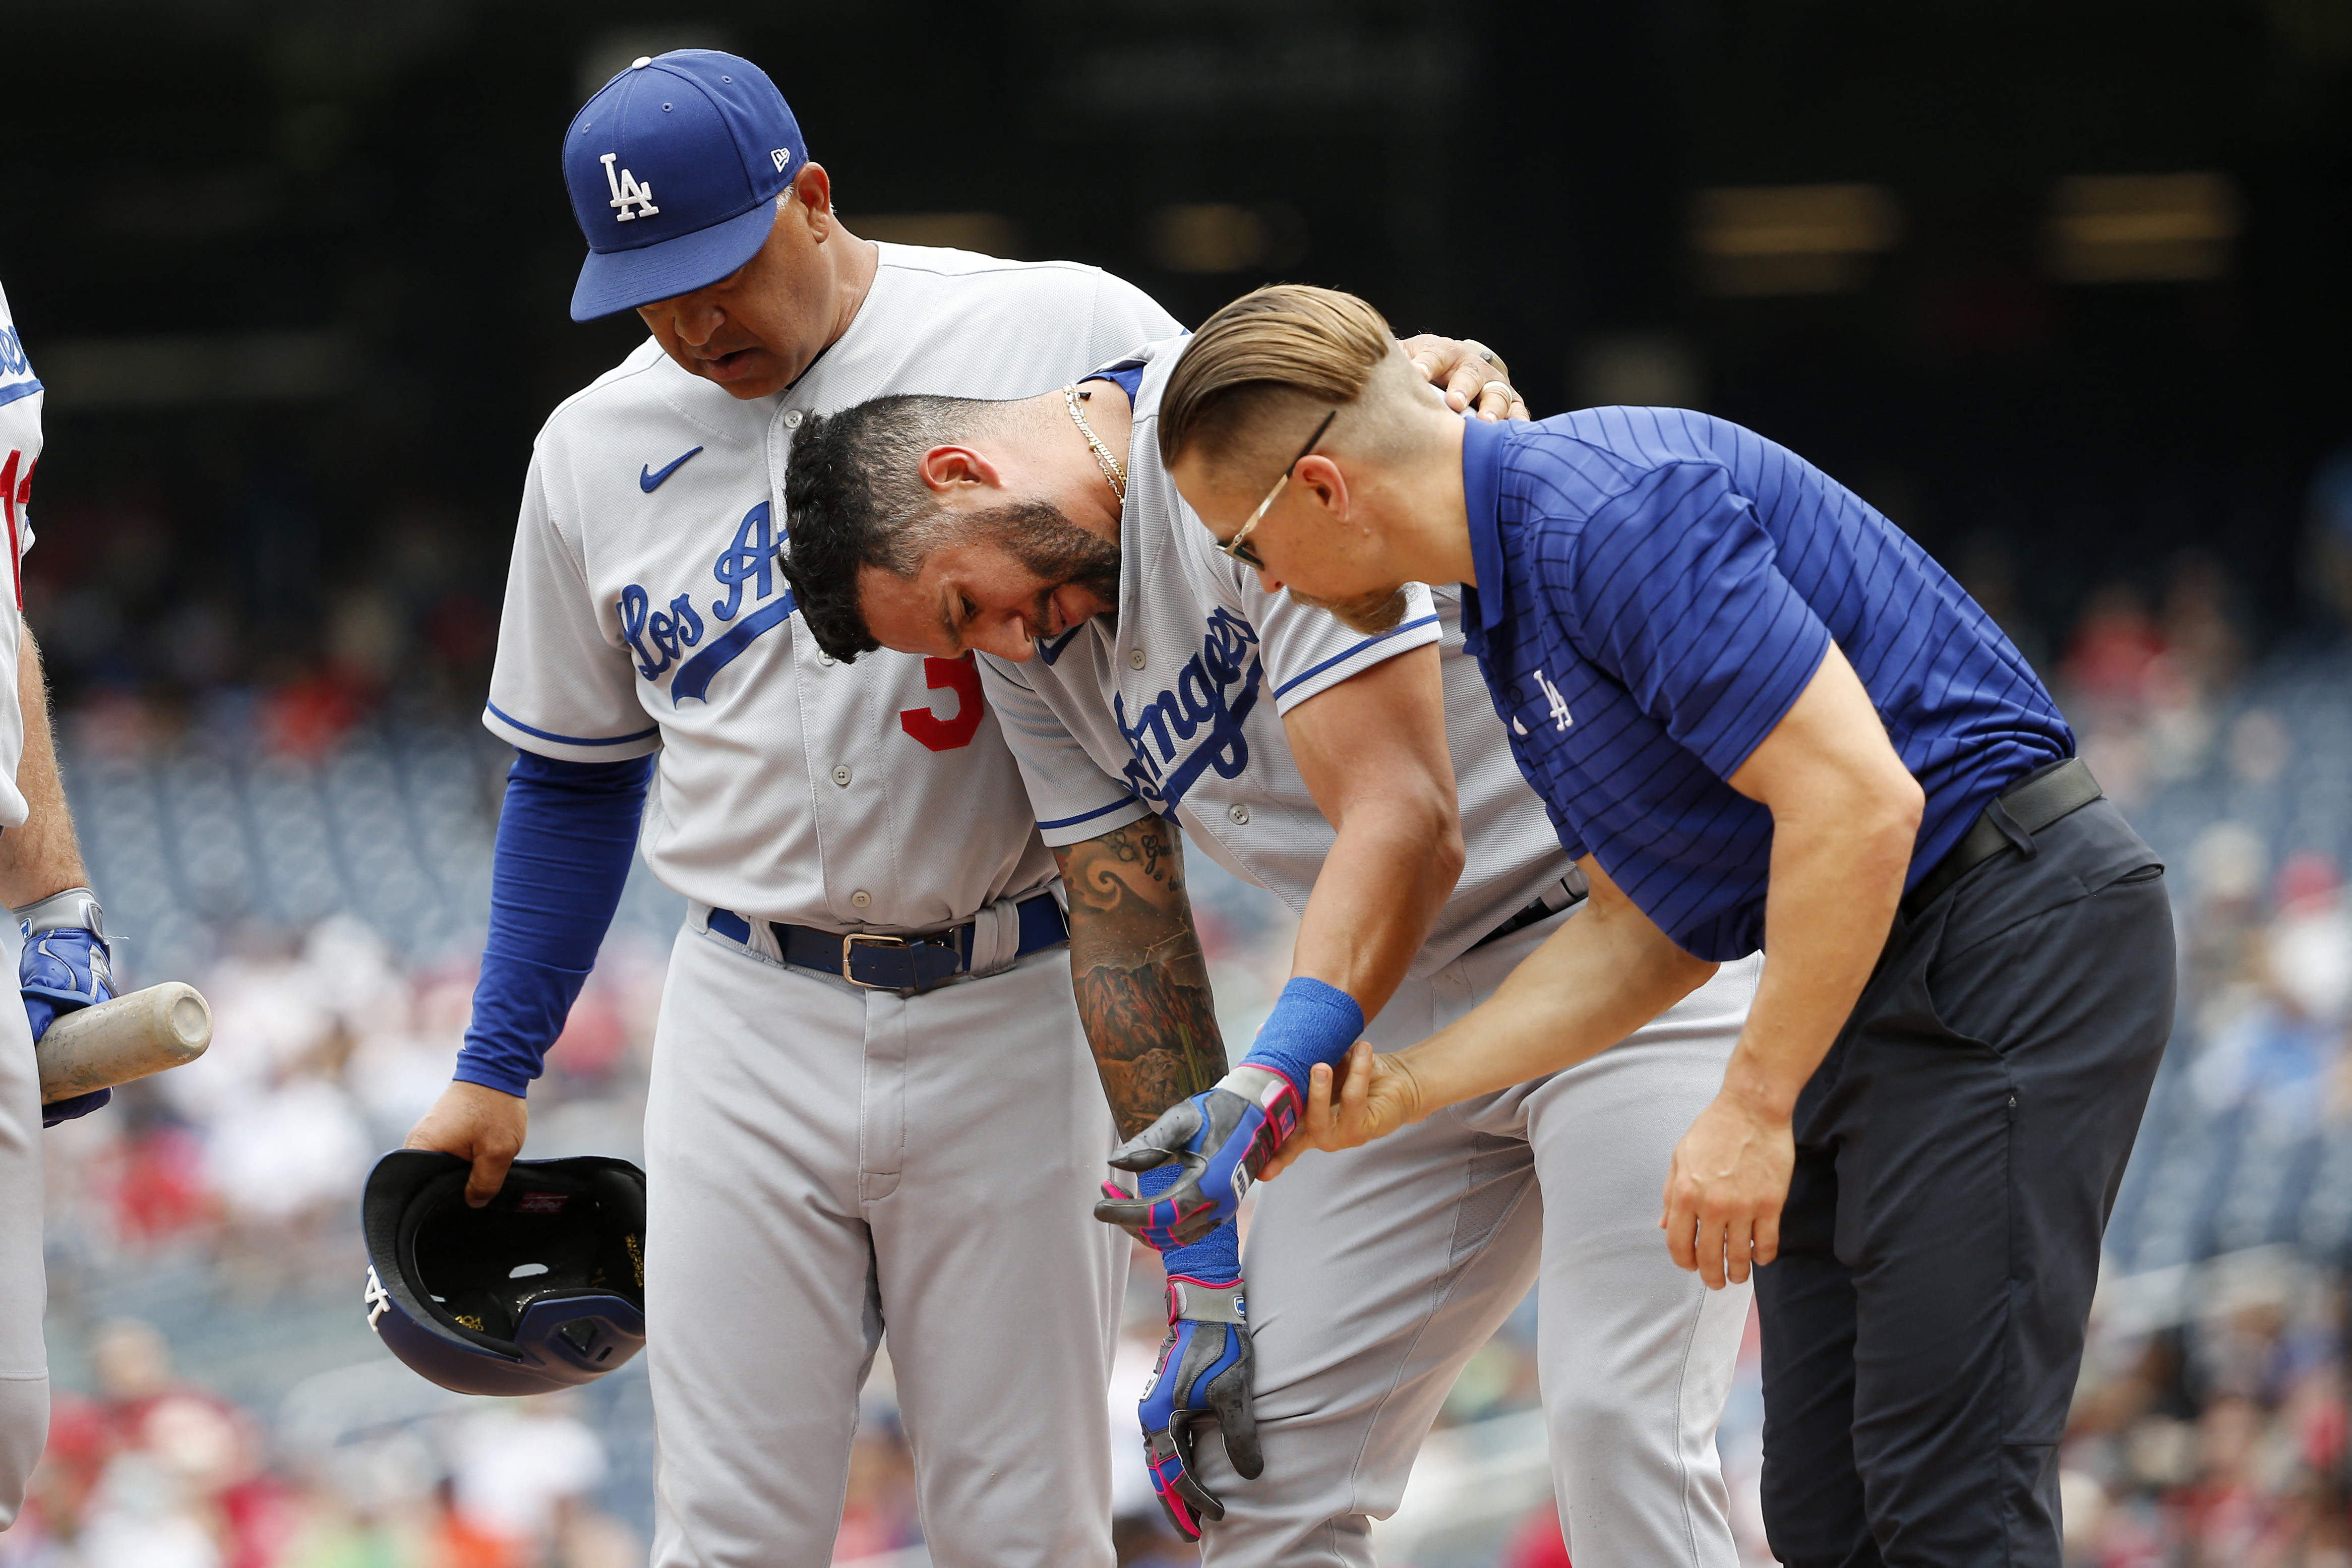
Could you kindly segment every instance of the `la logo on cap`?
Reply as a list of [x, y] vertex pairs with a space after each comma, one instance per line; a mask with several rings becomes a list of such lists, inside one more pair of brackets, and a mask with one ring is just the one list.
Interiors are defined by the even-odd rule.
[[[616, 221], [626, 222], [637, 216], [656, 215], [660, 209], [653, 204], [651, 184], [642, 184], [625, 168], [620, 170], [616, 179], [614, 170], [617, 153], [608, 153], [601, 157], [612, 195], [610, 205], [617, 209]], [[630, 210], [633, 203], [637, 210]]]

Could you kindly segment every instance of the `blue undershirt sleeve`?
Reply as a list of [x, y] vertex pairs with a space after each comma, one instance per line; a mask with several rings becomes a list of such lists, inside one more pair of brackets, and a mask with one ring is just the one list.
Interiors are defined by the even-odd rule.
[[650, 755], [617, 763], [581, 763], [520, 751], [509, 774], [495, 844], [489, 928], [468, 1027], [454, 1078], [521, 1097], [537, 1077], [593, 964], [626, 883], [655, 758]]

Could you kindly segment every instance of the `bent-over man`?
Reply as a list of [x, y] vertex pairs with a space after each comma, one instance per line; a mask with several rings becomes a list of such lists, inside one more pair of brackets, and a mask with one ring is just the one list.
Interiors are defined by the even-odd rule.
[[1591, 884], [1591, 909], [1536, 952], [1489, 1003], [1425, 1042], [1381, 1061], [1359, 1053], [1338, 1100], [1308, 1117], [1309, 1141], [1341, 1147], [1570, 1063], [1605, 1063], [1612, 1042], [1761, 943], [1771, 959], [1722, 1084], [1677, 1145], [1664, 1196], [1666, 1247], [1715, 1287], [1755, 1275], [1765, 1334], [1765, 1510], [1773, 1551], [1786, 1565], [2059, 1563], [2057, 1458], [2097, 1270], [2100, 1238], [2171, 1023], [2175, 956], [2161, 866], [2076, 757], [2069, 727], [2018, 650], [1941, 568], [1874, 508], [1795, 454], [1726, 421], [1677, 409], [1601, 408], [1511, 426], [1468, 425], [1426, 405], [1364, 301], [1317, 289], [1275, 288], [1227, 306], [1193, 340], [1162, 400], [1160, 450], [1213, 535], [1276, 586], [1343, 604], [1406, 581], [1463, 584], [1468, 639], [1518, 762]]
[[[1580, 883], [1516, 770], [1462, 645], [1456, 604], [1417, 586], [1384, 593], [1370, 636], [1269, 592], [1214, 546], [1176, 494], [1156, 453], [1160, 399], [1185, 344], [1161, 342], [1076, 385], [1017, 402], [891, 396], [812, 421], [796, 446], [785, 491], [796, 522], [791, 564], [806, 625], [840, 658], [880, 645], [940, 658], [980, 649], [983, 679], [1068, 885], [1081, 1015], [1108, 1080], [1169, 1040], [1224, 1063], [1183, 889], [1177, 827], [1225, 868], [1272, 890], [1301, 917], [1292, 978], [1244, 1059], [1204, 1093], [1161, 1077], [1129, 1075], [1122, 1165], [1141, 1171], [1142, 1194], [1099, 1208], [1163, 1247], [1174, 1335], [1141, 1409], [1156, 1474], [1180, 1527], [1205, 1526], [1204, 1562], [1219, 1565], [1370, 1564], [1369, 1521], [1395, 1509], [1414, 1456], [1457, 1372], [1540, 1273], [1542, 1376], [1563, 1522], [1580, 1568], [1734, 1563], [1713, 1438], [1747, 1308], [1675, 1271], [1655, 1244], [1654, 1195], [1675, 1137], [1712, 1092], [1754, 986], [1753, 965], [1737, 965], [1601, 1062], [1499, 1089], [1371, 1149], [1318, 1163], [1262, 1194], [1243, 1279], [1224, 1217], [1311, 1085], [1360, 1036], [1400, 1047], [1463, 1015], [1549, 934], [1573, 921]], [[1222, 1424], [1224, 1451], [1188, 1435], [1204, 1415]]]

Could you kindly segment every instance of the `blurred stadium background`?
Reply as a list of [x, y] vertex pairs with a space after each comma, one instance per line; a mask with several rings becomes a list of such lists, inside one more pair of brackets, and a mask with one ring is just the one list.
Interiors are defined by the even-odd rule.
[[[1951, 564], [2057, 687], [2097, 772], [2168, 859], [2187, 963], [2179, 1026], [2123, 1195], [2064, 1467], [2072, 1552], [2099, 1567], [2352, 1563], [2346, 1356], [2352, 1259], [2352, 0], [2009, 0], [1884, 8], [1844, 0], [1569, 0], [1474, 8], [1432, 0], [1166, 0], [618, 5], [606, 0], [87, 0], [71, 7], [4, 0], [11, 92], [0, 273], [50, 399], [26, 602], [48, 652], [73, 803], [132, 980], [194, 979], [219, 1011], [210, 1057], [51, 1135], [51, 1347], [64, 1394], [31, 1513], [0, 1540], [0, 1568], [596, 1568], [643, 1561], [651, 1438], [642, 1363], [564, 1404], [445, 1397], [380, 1354], [358, 1310], [357, 1180], [444, 1081], [466, 1015], [503, 755], [478, 728], [519, 480], [536, 423], [635, 340], [633, 320], [574, 327], [564, 310], [579, 254], [553, 153], [576, 103], [632, 56], [691, 44], [739, 49], [778, 79], [859, 235], [1102, 263], [1192, 320], [1257, 281], [1303, 278], [1366, 293], [1402, 328], [1473, 332], [1502, 349], [1538, 412], [1617, 400], [1705, 406], [1798, 447], [1853, 484]], [[1466, 1371], [1381, 1550], [1395, 1568], [1556, 1565], [1526, 1311]], [[533, 1151], [631, 1152], [673, 899], [641, 877], [533, 1107]], [[838, 1562], [926, 1564], [885, 1365], [872, 1383]], [[1261, 894], [1199, 878], [1228, 1034], [1244, 1038], [1284, 971], [1287, 921]], [[1744, 1541], [1759, 1563], [1753, 1339], [1723, 1435]], [[1134, 1475], [1121, 1497], [1129, 1563], [1182, 1563]], [[1147, 1258], [1114, 1406], [1131, 1397], [1158, 1334]]]

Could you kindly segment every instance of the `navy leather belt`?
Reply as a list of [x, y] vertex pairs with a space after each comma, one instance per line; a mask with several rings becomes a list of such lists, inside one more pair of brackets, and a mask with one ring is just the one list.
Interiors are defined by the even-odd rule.
[[[768, 922], [784, 960], [793, 964], [835, 974], [860, 986], [920, 994], [970, 970], [975, 925], [969, 921], [937, 931], [909, 935], [862, 931], [840, 933], [778, 922]], [[1020, 957], [1068, 941], [1066, 917], [1051, 892], [1033, 896], [1018, 903]], [[713, 907], [707, 923], [709, 931], [748, 946], [752, 932], [749, 920], [732, 911]]]
[[1571, 866], [1567, 875], [1524, 908], [1471, 944], [1472, 952], [1548, 919], [1589, 896], [1589, 884], [1580, 868]]
[[2009, 826], [2030, 837], [2103, 796], [2104, 792], [2079, 756], [2040, 766], [2011, 785], [1990, 805], [1958, 843], [1899, 903], [1905, 919], [1915, 919], [1971, 868], [2016, 846], [2015, 838], [1996, 817], [1996, 811], [2008, 818]]

